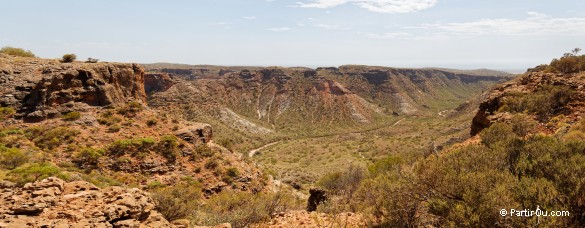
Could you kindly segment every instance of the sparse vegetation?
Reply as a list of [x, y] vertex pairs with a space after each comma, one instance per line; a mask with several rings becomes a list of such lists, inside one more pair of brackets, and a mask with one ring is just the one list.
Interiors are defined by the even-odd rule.
[[126, 104], [126, 106], [119, 109], [118, 108], [118, 113], [122, 115], [124, 115], [128, 117], [132, 117], [136, 115], [138, 113], [143, 110], [142, 104], [136, 101], [131, 101]]
[[247, 227], [253, 223], [265, 221], [278, 214], [286, 211], [290, 209], [299, 209], [299, 203], [293, 198], [289, 192], [269, 193], [262, 193], [254, 194], [247, 192], [233, 192], [225, 191], [213, 197], [203, 206], [198, 214], [194, 218], [196, 224], [207, 225], [214, 225], [222, 223], [229, 223], [234, 227]]
[[12, 56], [25, 57], [37, 57], [29, 50], [25, 50], [21, 48], [17, 48], [8, 46], [6, 46], [1, 49], [0, 48], [0, 53], [7, 54]]
[[215, 153], [209, 146], [205, 145], [199, 145], [195, 150], [192, 155], [194, 161], [197, 161], [203, 158], [212, 157]]
[[178, 219], [187, 219], [195, 215], [195, 214], [199, 209], [201, 205], [200, 200], [202, 197], [201, 190], [201, 186], [199, 183], [191, 181], [181, 181], [181, 182], [172, 186], [156, 188], [152, 191], [152, 197], [157, 203], [156, 210], [160, 212], [167, 220], [172, 221]]

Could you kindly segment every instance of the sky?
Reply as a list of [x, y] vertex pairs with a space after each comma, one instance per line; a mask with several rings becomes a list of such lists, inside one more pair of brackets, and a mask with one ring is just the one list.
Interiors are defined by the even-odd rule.
[[397, 67], [443, 67], [465, 69], [486, 68], [508, 70], [521, 70], [545, 63], [577, 47], [585, 48], [585, 1], [581, 0], [190, 0], [98, 0], [1, 0], [0, 45], [26, 48], [42, 58], [58, 58], [67, 53], [75, 53], [81, 60], [90, 57], [106, 61], [149, 63], [162, 62], [193, 64], [273, 66], [339, 66], [345, 64], [358, 64]]

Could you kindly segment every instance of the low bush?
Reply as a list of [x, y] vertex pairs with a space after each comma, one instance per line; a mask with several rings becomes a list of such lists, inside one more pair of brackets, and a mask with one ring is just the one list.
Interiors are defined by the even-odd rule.
[[75, 162], [79, 168], [85, 169], [86, 170], [90, 170], [95, 168], [98, 167], [99, 161], [99, 160], [103, 155], [105, 150], [101, 149], [97, 149], [89, 147], [87, 147], [79, 150], [73, 154], [73, 162]]
[[31, 164], [24, 165], [13, 170], [9, 172], [10, 180], [22, 185], [29, 182], [33, 182], [52, 176], [56, 176], [60, 173], [60, 169], [48, 163], [33, 163]]
[[70, 112], [66, 114], [63, 116], [62, 117], [63, 120], [68, 121], [74, 121], [80, 119], [81, 115], [81, 113], [76, 111], [72, 112]]
[[74, 54], [66, 54], [62, 56], [61, 62], [68, 63], [75, 61], [77, 58], [78, 57]]
[[119, 108], [117, 112], [122, 115], [129, 116], [127, 117], [132, 117], [143, 110], [142, 104], [136, 101], [130, 101], [132, 102], [128, 102], [124, 107], [120, 108]]
[[155, 119], [150, 119], [146, 121], [147, 126], [152, 127], [156, 125], [157, 124], [157, 120]]
[[564, 110], [567, 104], [571, 101], [574, 91], [570, 88], [562, 86], [546, 85], [542, 85], [538, 90], [533, 93], [527, 94], [511, 94], [505, 98], [502, 106], [499, 111], [507, 111], [513, 113], [522, 113], [526, 112], [531, 114], [535, 114], [541, 121], [545, 121], [550, 118], [551, 118], [560, 113]]
[[31, 127], [25, 130], [27, 138], [33, 141], [35, 145], [43, 149], [53, 149], [65, 144], [73, 142], [75, 138], [79, 133], [78, 131], [64, 127], [57, 127], [53, 128], [49, 127], [42, 127], [39, 126], [35, 127]]
[[17, 48], [8, 46], [6, 46], [1, 49], [0, 48], [0, 53], [7, 54], [12, 56], [27, 57], [37, 57], [29, 50], [25, 50], [21, 48]]
[[171, 135], [165, 135], [167, 136], [163, 136], [157, 144], [157, 149], [158, 153], [165, 157], [168, 161], [174, 162], [177, 158], [179, 156], [178, 145], [179, 145], [178, 141], [176, 137]]
[[196, 148], [192, 155], [194, 161], [197, 161], [203, 158], [209, 157], [213, 157], [211, 156], [215, 155], [215, 151], [211, 148], [206, 145], [201, 145], [197, 147]]
[[15, 169], [15, 168], [24, 164], [28, 161], [28, 157], [21, 149], [17, 148], [9, 148], [2, 144], [0, 144], [0, 166], [9, 169]]
[[165, 187], [155, 187], [151, 195], [156, 204], [156, 210], [162, 214], [167, 220], [172, 221], [178, 219], [184, 219], [189, 218], [194, 215], [201, 205], [200, 201], [202, 197], [201, 185], [196, 182], [183, 181], [173, 186]]
[[140, 138], [136, 139], [132, 139], [118, 140], [114, 142], [108, 147], [107, 152], [109, 155], [113, 155], [120, 156], [126, 154], [130, 154], [134, 156], [137, 155], [146, 153], [153, 149], [156, 143], [155, 139], [149, 138]]

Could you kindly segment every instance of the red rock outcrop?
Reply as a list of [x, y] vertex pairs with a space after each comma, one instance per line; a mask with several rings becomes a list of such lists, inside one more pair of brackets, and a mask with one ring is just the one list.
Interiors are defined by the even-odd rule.
[[63, 113], [74, 111], [82, 111], [90, 106], [120, 105], [132, 100], [137, 100], [141, 102], [146, 102], [146, 95], [144, 87], [144, 70], [136, 64], [110, 63], [83, 63], [79, 62], [69, 63], [62, 63], [56, 60], [10, 57], [3, 54], [0, 58], [0, 106], [7, 106], [12, 107], [18, 111], [18, 117], [23, 117], [29, 121], [36, 121], [57, 116]]
[[7, 184], [0, 185], [0, 227], [174, 227], [160, 213], [156, 211], [154, 202], [146, 192], [135, 188], [131, 189], [119, 187], [109, 187], [102, 190], [87, 182], [79, 181], [67, 183], [60, 179], [52, 177], [44, 180], [26, 184], [23, 188], [11, 186]]
[[481, 103], [478, 111], [472, 121], [471, 132], [472, 136], [477, 134], [495, 122], [501, 121], [505, 121], [509, 115], [498, 111], [502, 108], [506, 99], [518, 94], [531, 94], [531, 96], [544, 86], [548, 85], [551, 86], [569, 88], [574, 92], [568, 103], [554, 111], [551, 115], [562, 114], [573, 121], [577, 121], [585, 110], [585, 75], [584, 73], [568, 74], [547, 73], [534, 71], [525, 74], [509, 82], [499, 85], [484, 95], [484, 99]]

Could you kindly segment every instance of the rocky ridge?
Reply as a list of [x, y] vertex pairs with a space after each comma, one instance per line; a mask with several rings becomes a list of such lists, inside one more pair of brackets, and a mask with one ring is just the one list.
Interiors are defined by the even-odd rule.
[[118, 106], [132, 100], [146, 103], [146, 96], [144, 86], [144, 70], [136, 64], [112, 63], [62, 63], [57, 60], [19, 58], [2, 55], [0, 59], [0, 105], [14, 107], [17, 111], [19, 116], [29, 121], [37, 121], [52, 118], [71, 111], [85, 111], [91, 106]]
[[[471, 135], [475, 135], [496, 122], [504, 122], [509, 121], [509, 116], [506, 112], [501, 110], [505, 103], [516, 96], [522, 95], [531, 96], [541, 90], [546, 86], [562, 87], [569, 90], [574, 91], [565, 102], [554, 108], [557, 110], [550, 110], [550, 118], [561, 115], [564, 122], [577, 122], [585, 111], [585, 74], [581, 73], [568, 74], [550, 73], [536, 71], [529, 72], [509, 82], [499, 85], [489, 92], [484, 95], [484, 99], [480, 104], [479, 109], [472, 121], [471, 131]], [[542, 131], [553, 132], [558, 129], [553, 125], [543, 126], [547, 124], [540, 119]], [[552, 100], [560, 99], [560, 97], [551, 97]]]
[[[435, 115], [438, 109], [446, 103], [458, 104], [494, 84], [509, 79], [509, 77], [498, 75], [491, 76], [456, 73], [435, 69], [402, 69], [382, 67], [356, 66], [344, 66], [337, 68], [282, 68], [276, 67], [262, 68], [252, 67], [248, 69], [242, 68], [201, 67], [193, 66], [190, 70], [186, 65], [176, 72], [166, 68], [159, 69], [154, 66], [146, 66], [151, 72], [175, 72], [174, 77], [186, 80], [175, 85], [165, 92], [153, 96], [149, 103], [155, 107], [162, 107], [174, 102], [188, 102], [203, 109], [220, 110], [227, 108], [241, 116], [277, 128], [299, 120], [320, 124], [325, 124], [345, 122], [363, 124], [371, 123], [386, 115]], [[205, 70], [205, 75], [195, 74], [200, 70]]]

